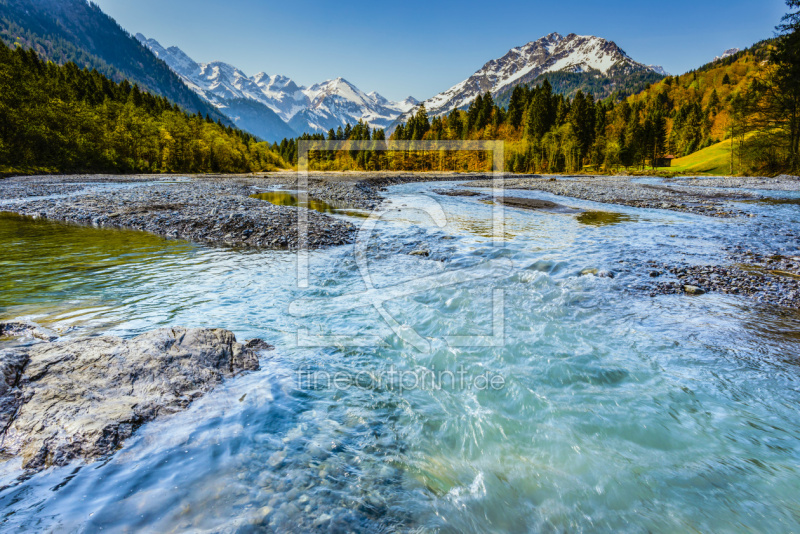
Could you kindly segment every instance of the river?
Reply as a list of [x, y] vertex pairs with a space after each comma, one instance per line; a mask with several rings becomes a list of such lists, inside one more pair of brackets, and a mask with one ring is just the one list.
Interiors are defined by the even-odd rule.
[[[256, 372], [231, 379], [180, 413], [146, 424], [109, 460], [49, 469], [18, 482], [19, 461], [0, 463], [2, 527], [42, 531], [249, 532], [269, 531], [444, 532], [788, 532], [800, 530], [800, 315], [766, 307], [746, 298], [719, 294], [651, 296], [635, 287], [647, 282], [647, 271], [633, 268], [648, 259], [703, 264], [723, 261], [725, 248], [739, 243], [758, 251], [797, 253], [800, 211], [795, 203], [735, 203], [758, 218], [717, 219], [682, 213], [604, 205], [532, 192], [514, 193], [602, 213], [586, 216], [505, 208], [502, 239], [493, 239], [493, 205], [474, 199], [433, 194], [449, 184], [413, 183], [389, 188], [393, 204], [380, 221], [336, 214], [375, 228], [361, 234], [361, 255], [351, 245], [310, 252], [307, 272], [294, 253], [205, 247], [137, 232], [73, 226], [0, 215], [0, 319], [25, 317], [72, 336], [103, 334], [132, 336], [160, 326], [221, 327], [234, 331], [239, 339], [260, 337], [275, 345]], [[579, 275], [585, 268], [616, 276]]]

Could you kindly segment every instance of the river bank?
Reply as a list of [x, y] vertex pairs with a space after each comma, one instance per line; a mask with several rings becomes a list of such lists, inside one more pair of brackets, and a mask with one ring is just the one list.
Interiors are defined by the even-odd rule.
[[2, 437], [1, 455], [6, 458], [20, 456], [24, 470], [37, 470], [52, 466], [61, 466], [78, 459], [89, 460], [105, 457], [117, 450], [144, 423], [187, 408], [192, 402], [210, 391], [226, 378], [259, 368], [258, 353], [272, 347], [258, 339], [239, 344], [231, 332], [220, 329], [167, 328], [153, 331], [129, 340], [108, 336], [58, 340], [52, 337], [42, 342], [42, 328], [37, 325], [22, 323], [0, 323], [0, 336], [26, 337], [35, 341], [0, 350], [0, 426]]

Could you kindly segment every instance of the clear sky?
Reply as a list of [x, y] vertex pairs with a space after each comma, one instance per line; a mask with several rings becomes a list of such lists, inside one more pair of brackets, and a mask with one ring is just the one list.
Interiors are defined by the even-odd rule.
[[774, 27], [786, 9], [783, 0], [678, 0], [655, 2], [644, 0], [451, 1], [419, 0], [396, 1], [224, 0], [93, 0], [127, 30], [157, 39], [164, 46], [177, 45], [198, 62], [220, 60], [233, 64], [251, 76], [260, 71], [288, 76], [305, 86], [341, 75], [366, 92], [376, 90], [387, 98], [400, 99], [410, 95], [422, 100], [446, 89], [478, 70], [487, 61], [502, 55], [510, 49], [552, 32], [596, 35], [614, 41], [638, 62], [663, 65], [670, 73], [681, 73], [707, 62], [727, 48], [744, 47], [774, 34]]

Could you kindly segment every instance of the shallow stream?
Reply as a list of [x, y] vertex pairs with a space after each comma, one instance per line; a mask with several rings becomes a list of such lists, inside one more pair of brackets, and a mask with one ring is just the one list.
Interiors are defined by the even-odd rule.
[[[293, 253], [209, 248], [135, 232], [88, 228], [0, 215], [0, 319], [27, 317], [71, 336], [97, 334], [132, 336], [160, 326], [224, 327], [243, 339], [258, 336], [277, 346], [256, 372], [231, 379], [181, 413], [147, 424], [108, 461], [50, 469], [20, 482], [17, 459], [0, 464], [2, 531], [21, 527], [39, 531], [341, 532], [437, 531], [442, 532], [787, 532], [800, 530], [800, 322], [797, 313], [766, 308], [742, 297], [712, 294], [651, 297], [632, 288], [647, 278], [644, 261], [711, 263], [725, 261], [724, 247], [741, 244], [760, 252], [797, 254], [800, 210], [796, 204], [736, 203], [737, 208], [759, 216], [728, 220], [674, 212], [604, 205], [531, 192], [513, 192], [587, 210], [583, 216], [503, 208], [503, 229], [495, 233], [494, 204], [432, 193], [453, 183], [395, 185], [388, 193], [393, 203], [372, 231], [362, 233], [360, 255], [350, 245], [310, 253], [307, 288], [299, 287], [306, 271]], [[615, 277], [579, 276], [583, 269], [610, 271]]]

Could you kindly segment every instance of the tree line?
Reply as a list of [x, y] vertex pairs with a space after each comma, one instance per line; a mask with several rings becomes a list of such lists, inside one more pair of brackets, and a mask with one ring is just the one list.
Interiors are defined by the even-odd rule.
[[61, 66], [41, 60], [34, 51], [0, 45], [0, 168], [5, 172], [244, 172], [268, 171], [287, 166], [281, 157], [251, 135], [198, 114], [189, 114], [163, 97], [155, 96], [124, 80], [116, 83], [95, 70], [82, 69], [70, 62]]

